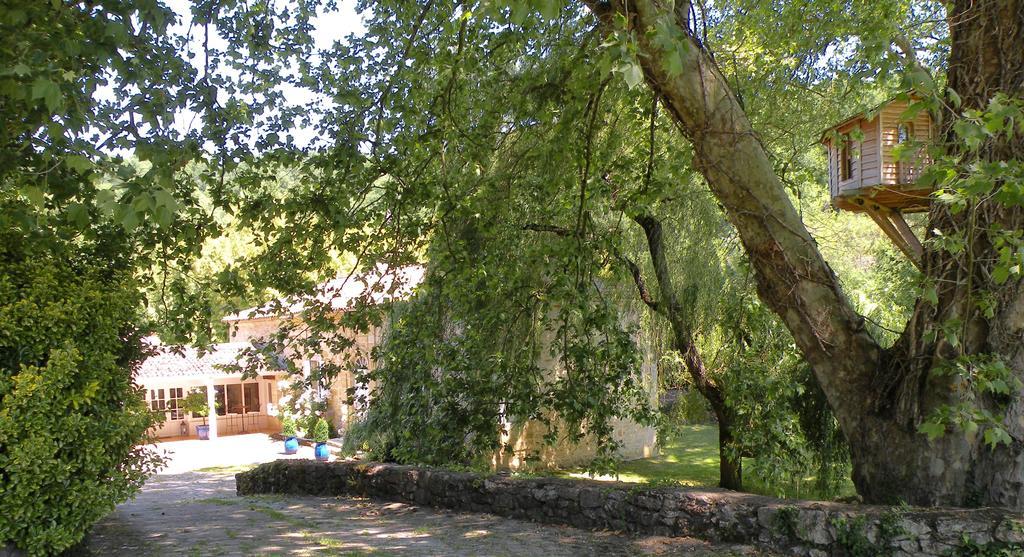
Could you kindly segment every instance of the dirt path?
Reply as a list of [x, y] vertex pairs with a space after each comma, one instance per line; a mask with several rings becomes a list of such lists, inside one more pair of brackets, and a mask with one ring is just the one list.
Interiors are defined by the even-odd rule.
[[233, 478], [229, 473], [185, 472], [154, 477], [135, 500], [124, 504], [97, 525], [90, 538], [89, 549], [97, 556], [131, 556], [192, 555], [196, 556], [277, 555], [385, 556], [389, 555], [442, 556], [522, 556], [555, 557], [585, 555], [691, 555], [698, 556], [765, 555], [745, 546], [714, 546], [698, 540], [674, 538], [635, 538], [612, 533], [585, 531], [567, 527], [549, 526], [483, 514], [457, 513], [402, 504], [349, 498], [284, 497], [236, 497]]

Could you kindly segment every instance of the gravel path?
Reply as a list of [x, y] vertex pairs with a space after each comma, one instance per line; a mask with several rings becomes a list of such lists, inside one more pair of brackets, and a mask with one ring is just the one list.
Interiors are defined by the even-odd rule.
[[240, 498], [234, 494], [234, 479], [230, 473], [185, 472], [154, 477], [135, 500], [122, 505], [94, 528], [88, 547], [94, 555], [112, 556], [189, 555], [199, 556], [276, 555], [386, 556], [390, 555], [441, 556], [522, 556], [555, 557], [585, 555], [615, 556], [638, 555], [691, 555], [698, 556], [765, 555], [745, 546], [713, 545], [687, 538], [636, 538], [613, 533], [583, 531], [568, 527], [548, 526], [483, 514], [460, 513], [366, 499], [270, 496]]

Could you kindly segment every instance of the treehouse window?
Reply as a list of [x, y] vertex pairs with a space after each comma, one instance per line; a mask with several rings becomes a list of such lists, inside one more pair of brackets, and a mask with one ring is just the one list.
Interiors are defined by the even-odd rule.
[[850, 140], [843, 141], [840, 153], [840, 180], [843, 181], [851, 179], [854, 175], [855, 167], [855, 160], [853, 144]]
[[897, 140], [898, 144], [905, 144], [913, 135], [913, 123], [903, 123], [905, 124], [900, 124], [897, 130]]
[[[897, 157], [896, 166], [898, 178], [901, 183], [909, 183], [915, 180], [913, 164], [907, 158], [909, 153], [904, 153]], [[902, 123], [897, 128], [897, 141], [898, 145], [905, 145], [913, 138], [914, 132], [912, 123]]]

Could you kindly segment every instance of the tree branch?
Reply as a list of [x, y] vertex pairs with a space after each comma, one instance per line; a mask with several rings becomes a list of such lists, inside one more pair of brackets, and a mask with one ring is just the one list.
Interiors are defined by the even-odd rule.
[[574, 232], [566, 228], [554, 225], [535, 223], [527, 223], [522, 226], [522, 230], [527, 230], [539, 232], [551, 233], [562, 237], [573, 236]]
[[616, 251], [615, 256], [628, 268], [633, 279], [641, 299], [651, 310], [657, 313], [663, 313], [663, 308], [652, 296], [643, 278], [640, 267], [634, 261], [627, 257], [620, 254]]

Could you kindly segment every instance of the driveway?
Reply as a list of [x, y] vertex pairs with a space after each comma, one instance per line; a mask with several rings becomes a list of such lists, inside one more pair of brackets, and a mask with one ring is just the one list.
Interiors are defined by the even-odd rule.
[[312, 447], [301, 445], [296, 455], [285, 455], [283, 451], [283, 442], [272, 439], [269, 435], [262, 433], [254, 433], [219, 437], [212, 440], [190, 439], [157, 443], [151, 446], [169, 459], [168, 466], [161, 471], [161, 475], [173, 475], [188, 471], [236, 468], [286, 458], [314, 459]]
[[[94, 555], [113, 556], [184, 555], [197, 556], [306, 555], [515, 556], [562, 557], [581, 555], [765, 555], [747, 546], [712, 545], [688, 538], [631, 537], [609, 532], [591, 532], [568, 527], [542, 525], [484, 514], [461, 513], [367, 499], [278, 496], [236, 497], [233, 472], [255, 463], [280, 458], [281, 443], [270, 440], [266, 435], [245, 435], [206, 441], [179, 441], [161, 444], [160, 449], [170, 451], [172, 462], [165, 472], [150, 480], [136, 499], [121, 505], [93, 529], [88, 547]], [[304, 446], [297, 457], [311, 457], [312, 450]]]

